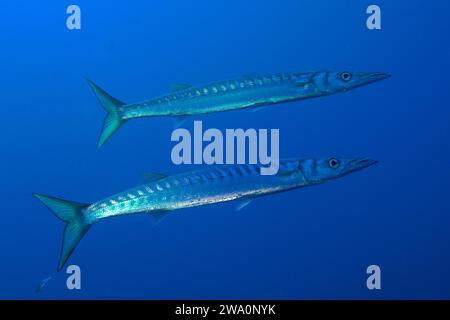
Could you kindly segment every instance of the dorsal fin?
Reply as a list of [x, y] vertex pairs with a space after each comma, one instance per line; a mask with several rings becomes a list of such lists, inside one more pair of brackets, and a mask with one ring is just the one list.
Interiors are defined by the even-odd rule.
[[168, 175], [160, 173], [150, 172], [148, 172], [143, 174], [143, 179], [145, 183], [148, 183], [163, 179], [167, 177]]
[[172, 90], [173, 92], [178, 91], [184, 90], [189, 88], [193, 86], [192, 85], [186, 84], [173, 84], [172, 86]]

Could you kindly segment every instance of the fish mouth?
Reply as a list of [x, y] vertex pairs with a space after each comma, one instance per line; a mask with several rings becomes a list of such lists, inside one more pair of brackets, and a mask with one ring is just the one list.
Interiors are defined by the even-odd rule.
[[350, 162], [345, 170], [345, 174], [346, 174], [361, 170], [368, 167], [373, 165], [379, 162], [379, 161], [367, 158], [360, 158], [362, 159], [357, 159], [353, 160]]
[[376, 82], [387, 79], [391, 77], [391, 74], [378, 72], [373, 72], [371, 73], [367, 73], [362, 79], [362, 80], [365, 84], [370, 83]]
[[360, 72], [362, 73], [358, 73], [354, 83], [348, 87], [344, 87], [343, 91], [345, 91], [368, 85], [369, 84], [383, 80], [387, 79], [391, 77], [391, 74], [378, 72]]
[[376, 81], [383, 80], [388, 78], [391, 77], [391, 74], [386, 73], [374, 72], [375, 73], [370, 73], [368, 74], [368, 78], [372, 79]]

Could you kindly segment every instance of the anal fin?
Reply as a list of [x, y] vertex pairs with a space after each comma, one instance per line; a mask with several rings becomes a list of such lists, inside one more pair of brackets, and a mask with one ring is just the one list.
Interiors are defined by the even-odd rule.
[[180, 127], [183, 123], [187, 121], [190, 117], [189, 115], [182, 115], [174, 117], [174, 122], [173, 126], [175, 130], [176, 129]]
[[254, 112], [252, 113], [260, 111], [266, 108], [268, 106], [259, 106], [255, 107], [252, 107], [250, 110], [250, 112]]
[[255, 198], [248, 198], [246, 199], [241, 201], [238, 205], [235, 210], [236, 212], [241, 210], [251, 203], [254, 199]]

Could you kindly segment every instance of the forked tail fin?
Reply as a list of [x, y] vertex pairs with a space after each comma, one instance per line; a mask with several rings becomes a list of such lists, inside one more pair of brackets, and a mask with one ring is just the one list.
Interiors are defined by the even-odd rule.
[[97, 85], [88, 79], [87, 80], [89, 85], [98, 99], [103, 108], [107, 111], [108, 114], [104, 120], [102, 131], [96, 148], [100, 148], [112, 135], [116, 131], [117, 131], [124, 122], [121, 117], [119, 113], [118, 107], [126, 104], [113, 97]]
[[62, 247], [57, 270], [58, 271], [62, 268], [72, 253], [79, 242], [89, 229], [91, 225], [85, 221], [83, 214], [83, 209], [89, 205], [64, 200], [49, 196], [40, 194], [33, 194], [33, 196], [40, 200], [48, 208], [60, 219], [66, 223], [63, 235]]

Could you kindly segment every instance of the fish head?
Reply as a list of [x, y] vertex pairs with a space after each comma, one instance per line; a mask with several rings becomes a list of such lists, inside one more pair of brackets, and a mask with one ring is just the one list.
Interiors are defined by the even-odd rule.
[[378, 72], [357, 72], [342, 71], [338, 72], [319, 72], [313, 77], [313, 81], [316, 87], [323, 93], [327, 94], [331, 94], [339, 92], [344, 92], [362, 86], [366, 85], [389, 78], [390, 74]]
[[328, 158], [322, 158], [301, 160], [299, 163], [299, 169], [304, 177], [309, 183], [316, 184], [320, 183], [343, 176], [368, 167], [378, 162], [378, 161], [365, 158], [356, 158], [352, 159], [344, 158], [326, 157]]

